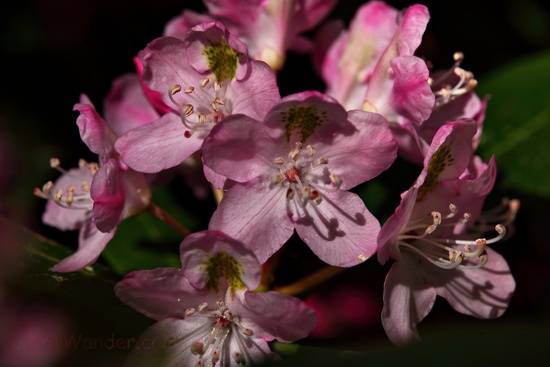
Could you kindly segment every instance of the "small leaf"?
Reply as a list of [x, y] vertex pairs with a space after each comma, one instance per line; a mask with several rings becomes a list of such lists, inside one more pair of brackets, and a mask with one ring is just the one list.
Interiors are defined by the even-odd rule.
[[504, 189], [515, 189], [540, 195], [550, 197], [550, 146], [550, 94], [548, 90], [550, 83], [550, 53], [546, 52], [519, 61], [509, 65], [480, 80], [477, 91], [481, 96], [490, 95], [480, 150], [486, 160], [494, 153], [499, 169], [499, 175]]

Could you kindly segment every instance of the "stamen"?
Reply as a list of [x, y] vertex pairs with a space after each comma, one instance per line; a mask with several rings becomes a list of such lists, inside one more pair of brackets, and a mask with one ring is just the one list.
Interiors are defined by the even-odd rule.
[[213, 86], [214, 90], [216, 93], [220, 91], [222, 87], [221, 83], [220, 83], [217, 81], [215, 81]]
[[202, 312], [208, 307], [208, 303], [204, 302], [205, 303], [201, 303], [198, 307], [198, 311], [200, 312]]
[[192, 86], [188, 86], [184, 91], [184, 93], [189, 94], [193, 92], [194, 91], [194, 87]]
[[208, 78], [206, 78], [202, 80], [200, 84], [202, 86], [200, 87], [205, 87], [210, 81], [210, 79]]
[[284, 164], [285, 161], [283, 157], [276, 157], [273, 162], [273, 163], [277, 165], [281, 165]]
[[338, 188], [340, 188], [342, 183], [341, 179], [336, 174], [332, 174], [332, 172], [329, 176], [332, 183], [332, 184]]

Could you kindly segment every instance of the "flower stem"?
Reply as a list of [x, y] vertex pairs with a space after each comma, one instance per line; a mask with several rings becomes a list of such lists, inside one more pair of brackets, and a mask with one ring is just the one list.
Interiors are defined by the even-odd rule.
[[192, 232], [162, 209], [156, 205], [151, 202], [147, 209], [152, 213], [159, 219], [165, 222], [177, 232], [184, 237], [188, 236]]
[[326, 266], [320, 270], [315, 273], [308, 276], [292, 284], [285, 286], [279, 287], [275, 287], [274, 290], [280, 293], [291, 295], [295, 295], [303, 292], [333, 277], [339, 274], [348, 268], [337, 267], [333, 266]]

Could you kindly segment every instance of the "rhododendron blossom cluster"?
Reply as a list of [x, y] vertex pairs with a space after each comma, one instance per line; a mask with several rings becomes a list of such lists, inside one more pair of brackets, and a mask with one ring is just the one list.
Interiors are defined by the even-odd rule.
[[[421, 4], [398, 10], [380, 1], [368, 1], [358, 9], [347, 30], [339, 21], [325, 21], [337, 0], [204, 1], [209, 12], [201, 14], [188, 10], [168, 21], [163, 35], [136, 51], [136, 72], [116, 79], [103, 104], [104, 120], [84, 94], [75, 106], [81, 139], [98, 158], [95, 164], [81, 160], [78, 168], [64, 169], [55, 157], [50, 164], [63, 174], [34, 193], [48, 200], [42, 221], [61, 230], [80, 230], [78, 250], [50, 270], [54, 272], [73, 272], [95, 263], [123, 220], [148, 210], [174, 227], [182, 237], [180, 248], [181, 267], [138, 270], [127, 274], [114, 290], [122, 302], [156, 321], [141, 337], [165, 342], [162, 348], [134, 349], [127, 358], [127, 366], [228, 366], [249, 365], [277, 357], [268, 344], [273, 340], [288, 343], [307, 337], [317, 322], [314, 310], [297, 297], [302, 289], [274, 287], [281, 253], [291, 250], [299, 240], [332, 274], [369, 262], [392, 263], [384, 285], [381, 321], [389, 339], [398, 345], [420, 340], [417, 324], [429, 313], [438, 295], [446, 299], [457, 312], [481, 318], [496, 318], [504, 313], [516, 286], [506, 260], [493, 249], [505, 236], [519, 207], [518, 200], [505, 200], [498, 214], [483, 213], [483, 202], [492, 189], [498, 172], [495, 157], [484, 163], [477, 153], [487, 102], [476, 95], [474, 74], [460, 67], [465, 55], [457, 51], [448, 70], [433, 70], [417, 51], [429, 20], [429, 10]], [[188, 175], [185, 195], [197, 195], [206, 186], [217, 206], [205, 228], [195, 234], [163, 213], [155, 203], [154, 189], [164, 181], [155, 179], [159, 173], [180, 174]], [[405, 184], [400, 203], [384, 223], [355, 189], [393, 168], [396, 159], [418, 167], [419, 177]], [[323, 90], [304, 89], [281, 97], [277, 78], [292, 52], [313, 53], [312, 64], [327, 87]], [[308, 278], [313, 286], [327, 277], [314, 274]], [[303, 33], [314, 29], [316, 34], [310, 39]]]

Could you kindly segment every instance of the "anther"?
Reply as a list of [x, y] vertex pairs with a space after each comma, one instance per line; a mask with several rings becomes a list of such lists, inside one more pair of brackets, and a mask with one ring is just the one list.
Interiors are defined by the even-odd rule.
[[219, 105], [224, 105], [223, 99], [220, 97], [216, 97], [214, 100], [215, 103]]
[[292, 149], [289, 153], [289, 159], [293, 161], [295, 161], [295, 160], [299, 153], [299, 150], [297, 149]]
[[282, 157], [276, 157], [273, 162], [273, 163], [277, 165], [281, 165], [284, 164], [284, 158]]
[[214, 102], [211, 103], [211, 108], [216, 112], [218, 112], [217, 104]]
[[172, 96], [180, 92], [182, 88], [181, 87], [181, 86], [176, 84], [169, 88], [169, 92]]
[[185, 315], [186, 317], [191, 315], [195, 313], [195, 308], [187, 308], [185, 311]]
[[189, 94], [193, 92], [194, 91], [194, 87], [192, 86], [188, 86], [184, 91], [184, 93]]
[[307, 148], [308, 154], [311, 157], [315, 156], [316, 151], [314, 147], [315, 146], [309, 145], [305, 148]]
[[51, 158], [50, 161], [50, 166], [53, 168], [58, 168], [60, 165], [60, 160], [57, 158]]
[[217, 81], [215, 81], [213, 87], [215, 92], [219, 92], [220, 91], [222, 86], [221, 87], [221, 83], [220, 83]]
[[99, 167], [97, 163], [89, 163], [88, 166], [88, 168], [92, 176], [98, 171]]
[[453, 60], [456, 62], [462, 62], [464, 59], [464, 54], [461, 52], [455, 52], [453, 55]]
[[210, 81], [210, 79], [208, 78], [206, 78], [202, 80], [200, 84], [202, 86], [200, 87], [205, 87]]
[[81, 158], [78, 163], [79, 168], [82, 168], [88, 165], [88, 162], [85, 160]]
[[54, 201], [58, 202], [58, 204], [61, 200], [63, 195], [63, 191], [62, 189], [58, 189], [55, 193], [54, 196]]
[[42, 191], [45, 195], [50, 196], [52, 192], [54, 186], [52, 181], [49, 181], [45, 183], [42, 188]]
[[289, 200], [293, 199], [294, 195], [294, 190], [292, 189], [288, 189], [286, 194], [286, 198]]
[[245, 361], [241, 353], [237, 352], [236, 351], [233, 355], [233, 358], [237, 364], [245, 365]]
[[318, 162], [320, 162], [318, 163], [324, 165], [328, 164], [329, 160], [327, 159], [329, 158], [324, 157], [320, 158]]
[[208, 303], [204, 302], [205, 303], [201, 303], [198, 307], [198, 310], [199, 312], [203, 312], [205, 308], [206, 309], [208, 307]]
[[190, 104], [187, 104], [185, 108], [184, 113], [185, 117], [189, 117], [194, 111], [194, 106]]
[[331, 173], [329, 176], [331, 181], [335, 187], [336, 186], [337, 188], [341, 188], [340, 187], [342, 183], [341, 179], [335, 174]]
[[242, 330], [243, 334], [248, 335], [246, 336], [250, 336], [254, 335], [254, 333], [251, 329], [247, 328], [246, 328]]

